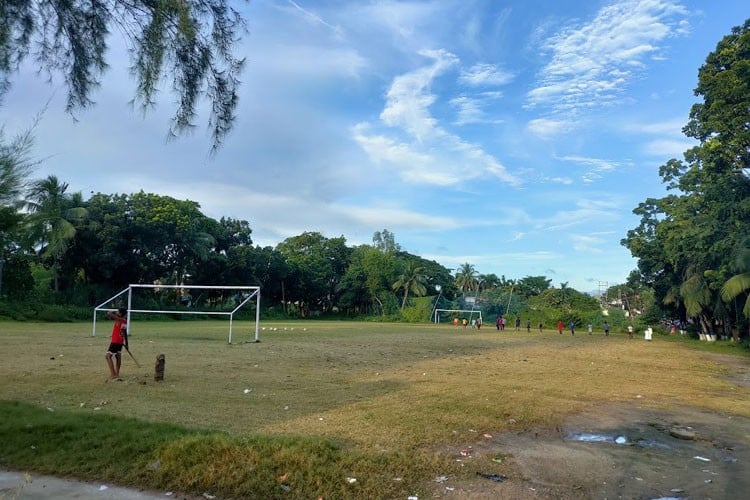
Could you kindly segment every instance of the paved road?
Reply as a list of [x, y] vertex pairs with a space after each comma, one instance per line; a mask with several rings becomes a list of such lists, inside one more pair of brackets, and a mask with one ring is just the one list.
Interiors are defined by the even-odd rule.
[[105, 483], [92, 483], [76, 481], [34, 474], [30, 474], [27, 482], [23, 473], [0, 470], [0, 500], [63, 500], [76, 499], [115, 500], [139, 500], [172, 499], [177, 500], [186, 499], [189, 497], [169, 492], [149, 492], [113, 486]]

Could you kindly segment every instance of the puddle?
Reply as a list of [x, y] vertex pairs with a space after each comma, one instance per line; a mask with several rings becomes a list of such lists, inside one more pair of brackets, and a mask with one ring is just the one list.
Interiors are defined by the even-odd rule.
[[668, 444], [654, 440], [650, 439], [641, 439], [636, 442], [636, 445], [643, 448], [658, 449], [669, 449], [671, 448]]
[[570, 441], [593, 442], [608, 442], [615, 443], [615, 436], [603, 435], [604, 434], [582, 433], [568, 433], [565, 439]]
[[589, 433], [569, 432], [565, 439], [568, 441], [573, 441], [595, 443], [610, 443], [620, 445], [633, 445], [644, 448], [655, 449], [668, 449], [671, 447], [665, 443], [650, 439], [639, 439], [635, 441], [631, 441], [625, 436], [621, 434], [607, 434]]

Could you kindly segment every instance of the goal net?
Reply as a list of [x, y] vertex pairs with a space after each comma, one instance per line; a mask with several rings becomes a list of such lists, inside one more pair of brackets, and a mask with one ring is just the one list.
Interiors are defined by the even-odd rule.
[[243, 308], [247, 311], [254, 303], [254, 342], [259, 342], [260, 286], [254, 286], [171, 285], [131, 284], [126, 288], [94, 308], [92, 336], [96, 336], [97, 313], [101, 311], [114, 311], [121, 307], [127, 308], [127, 321], [129, 334], [133, 332], [131, 321], [131, 313], [182, 315], [221, 316], [229, 318], [228, 343], [232, 344], [233, 334], [233, 325], [235, 318]]
[[444, 309], [435, 309], [433, 319], [434, 323], [447, 322], [452, 322], [454, 318], [459, 318], [459, 320], [466, 318], [470, 323], [472, 319], [479, 319], [483, 324], [483, 320], [481, 310]]

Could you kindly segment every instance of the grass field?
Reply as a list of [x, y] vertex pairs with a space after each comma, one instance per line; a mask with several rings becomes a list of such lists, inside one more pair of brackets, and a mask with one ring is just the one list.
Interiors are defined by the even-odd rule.
[[[122, 382], [109, 382], [104, 353], [108, 344], [109, 323], [99, 323], [97, 337], [91, 337], [91, 324], [54, 324], [0, 323], [0, 441], [0, 466], [200, 494], [206, 492], [225, 497], [290, 498], [405, 498], [409, 495], [429, 496], [431, 481], [437, 476], [470, 477], [479, 469], [502, 474], [506, 465], [477, 457], [470, 470], [455, 458], [488, 435], [511, 429], [554, 426], [568, 416], [601, 402], [634, 401], [657, 408], [684, 403], [712, 411], [750, 417], [750, 403], [723, 378], [725, 368], [703, 357], [700, 342], [657, 336], [652, 343], [618, 334], [609, 335], [498, 332], [493, 328], [470, 330], [446, 325], [321, 322], [264, 323], [260, 343], [227, 344], [228, 323], [223, 321], [134, 322], [130, 348], [143, 367], [138, 369], [127, 355], [123, 357]], [[100, 443], [109, 432], [128, 435], [122, 451]], [[154, 360], [162, 352], [166, 358], [165, 381], [153, 382]], [[252, 340], [251, 323], [234, 323], [234, 340]], [[711, 348], [738, 356], [748, 355], [741, 348], [726, 343]], [[119, 452], [123, 467], [106, 456]]]

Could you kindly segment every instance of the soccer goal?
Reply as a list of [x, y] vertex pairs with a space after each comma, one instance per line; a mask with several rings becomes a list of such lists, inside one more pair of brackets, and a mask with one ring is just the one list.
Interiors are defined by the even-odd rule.
[[453, 318], [458, 316], [460, 317], [467, 316], [469, 321], [476, 317], [483, 323], [483, 320], [481, 310], [471, 310], [449, 309], [435, 309], [433, 321], [436, 323], [443, 321], [451, 322]]
[[117, 309], [111, 305], [116, 301], [127, 302], [127, 321], [129, 332], [132, 334], [131, 313], [197, 315], [224, 316], [229, 318], [228, 344], [232, 344], [234, 315], [254, 299], [255, 309], [254, 342], [259, 342], [260, 286], [221, 286], [199, 285], [165, 285], [131, 284], [126, 288], [94, 308], [92, 336], [96, 336], [97, 311], [113, 311]]

